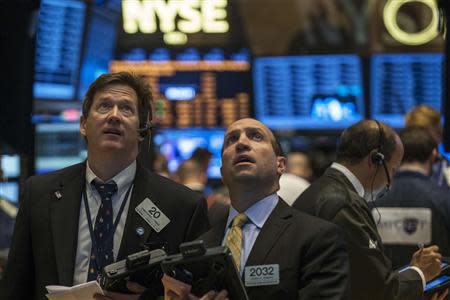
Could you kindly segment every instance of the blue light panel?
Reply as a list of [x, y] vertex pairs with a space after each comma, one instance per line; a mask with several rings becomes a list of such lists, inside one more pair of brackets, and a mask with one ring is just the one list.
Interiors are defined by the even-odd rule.
[[18, 155], [0, 155], [0, 165], [3, 172], [3, 176], [6, 178], [13, 177], [19, 177], [20, 175], [20, 156]]
[[212, 179], [217, 179], [221, 177], [220, 171], [221, 161], [221, 150], [225, 133], [225, 129], [209, 129], [187, 128], [185, 129], [165, 129], [155, 135], [154, 141], [160, 152], [167, 158], [170, 172], [175, 172], [183, 161], [190, 158], [194, 150], [199, 147], [206, 148], [213, 154], [208, 169], [208, 177]]
[[109, 62], [113, 59], [116, 42], [116, 31], [119, 14], [113, 10], [108, 10], [102, 7], [96, 7], [91, 10], [90, 14], [83, 60], [80, 72], [80, 80], [78, 94], [77, 96], [78, 100], [82, 100], [89, 86], [96, 78], [105, 73], [108, 73]]
[[4, 198], [12, 202], [17, 203], [18, 203], [19, 193], [19, 186], [18, 182], [0, 182], [0, 198]]
[[79, 123], [42, 123], [40, 124], [36, 124], [36, 146], [35, 150], [36, 156], [35, 163], [36, 173], [39, 174], [50, 172], [56, 170], [81, 162], [87, 158], [87, 152], [85, 146], [85, 142], [79, 132]]
[[442, 87], [443, 55], [439, 54], [381, 54], [372, 56], [371, 65], [371, 117], [384, 122], [395, 128], [400, 128], [404, 126], [404, 115], [415, 106], [421, 104], [427, 104], [440, 111], [441, 107]]
[[42, 0], [40, 10], [38, 22], [36, 47], [35, 62], [35, 82], [33, 88], [34, 97], [40, 99], [73, 100], [75, 96], [75, 92], [78, 75], [80, 55], [82, 43], [85, 14], [86, 5], [82, 1], [68, 0], [63, 1], [57, 0]]
[[254, 69], [255, 116], [270, 127], [276, 129], [340, 129], [360, 120], [364, 117], [364, 102], [362, 86], [361, 65], [359, 57], [355, 55], [317, 55], [313, 56], [277, 57], [268, 57], [255, 59]]

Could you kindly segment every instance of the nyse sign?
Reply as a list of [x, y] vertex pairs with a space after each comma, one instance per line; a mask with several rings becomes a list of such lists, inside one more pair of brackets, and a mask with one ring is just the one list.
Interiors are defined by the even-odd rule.
[[227, 19], [226, 21], [228, 0], [126, 0], [122, 0], [123, 24], [123, 28], [126, 33], [133, 34], [138, 32], [147, 33], [154, 33], [159, 29], [164, 35], [164, 41], [168, 44], [183, 44], [187, 42], [187, 34], [202, 32], [209, 33], [226, 33], [229, 29], [229, 25]]
[[[438, 36], [438, 31], [439, 15], [437, 5], [435, 0], [388, 0], [384, 7], [383, 14], [384, 23], [388, 32], [394, 39], [403, 44], [408, 45], [413, 45], [413, 46], [426, 44]], [[432, 14], [432, 18], [429, 24], [421, 32], [411, 33], [407, 32], [400, 28], [397, 22], [397, 15], [401, 7], [406, 3], [419, 3], [428, 8], [431, 9]]]

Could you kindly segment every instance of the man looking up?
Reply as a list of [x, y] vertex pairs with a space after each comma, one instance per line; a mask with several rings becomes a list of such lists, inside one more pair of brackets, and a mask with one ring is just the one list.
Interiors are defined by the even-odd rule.
[[[259, 121], [252, 119], [242, 119], [232, 123], [228, 128], [223, 142], [221, 172], [224, 183], [230, 191], [231, 207], [222, 210], [218, 217], [217, 223], [211, 230], [201, 237], [208, 247], [225, 245], [229, 247], [237, 267], [243, 279], [250, 299], [348, 299], [348, 260], [340, 231], [332, 224], [296, 211], [279, 198], [276, 193], [279, 188], [279, 179], [285, 168], [285, 158], [279, 145], [271, 131]], [[166, 299], [187, 299], [190, 290], [189, 286], [165, 275], [163, 279]], [[263, 281], [253, 287], [247, 279], [250, 275], [249, 271], [252, 267], [276, 265], [272, 284], [265, 285]], [[224, 299], [224, 294], [218, 294], [217, 299]]]
[[[21, 201], [7, 267], [0, 295], [2, 299], [29, 300], [46, 299], [45, 285], [61, 285], [70, 286], [97, 279], [98, 274], [104, 266], [141, 250], [144, 244], [155, 248], [164, 247], [170, 253], [176, 252], [180, 243], [194, 239], [208, 228], [206, 202], [193, 191], [146, 170], [136, 160], [140, 144], [151, 120], [151, 97], [149, 87], [143, 78], [125, 72], [102, 75], [93, 82], [87, 92], [83, 105], [83, 114], [80, 121], [80, 132], [87, 142], [87, 161], [52, 173], [32, 177], [27, 180]], [[154, 211], [165, 220], [158, 223], [148, 221], [157, 215], [143, 215], [142, 211]], [[119, 299], [137, 299], [139, 294], [123, 296]], [[108, 292], [108, 299], [114, 299], [120, 295]], [[138, 294], [143, 289], [131, 289]]]

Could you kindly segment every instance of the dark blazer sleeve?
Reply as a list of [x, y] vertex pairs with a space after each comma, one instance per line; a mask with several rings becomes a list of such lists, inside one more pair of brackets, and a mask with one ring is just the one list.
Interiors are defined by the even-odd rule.
[[198, 200], [195, 206], [195, 208], [189, 223], [187, 229], [185, 237], [185, 241], [192, 241], [199, 237], [202, 234], [209, 230], [210, 226], [207, 211], [207, 205], [206, 201], [203, 197], [202, 199]]
[[320, 231], [315, 233], [316, 237], [311, 243], [307, 250], [303, 260], [299, 278], [299, 299], [318, 299], [347, 300], [350, 296], [348, 272], [349, 274], [349, 268], [348, 255], [341, 230], [336, 226], [323, 226]]
[[5, 273], [5, 276], [1, 282], [0, 299], [5, 299], [26, 300], [33, 299], [34, 289], [34, 265], [32, 251], [32, 243], [30, 229], [30, 216], [31, 178], [26, 183], [24, 190], [24, 196], [21, 200], [19, 210], [16, 218], [16, 222]]
[[[333, 221], [344, 229], [347, 242], [350, 260], [350, 273], [352, 285], [351, 291], [352, 295], [352, 299], [372, 299], [395, 300], [405, 300], [422, 299], [423, 291], [422, 281], [420, 276], [416, 271], [411, 269], [405, 272], [400, 273], [392, 271], [390, 261], [384, 253], [382, 244], [379, 238], [374, 224], [372, 225], [365, 211], [349, 205], [341, 209], [336, 215]], [[372, 240], [372, 247], [368, 242]]]

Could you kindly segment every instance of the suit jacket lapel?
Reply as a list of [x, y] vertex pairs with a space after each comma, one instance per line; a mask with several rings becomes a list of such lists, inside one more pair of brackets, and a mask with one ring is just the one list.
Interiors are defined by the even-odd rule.
[[79, 221], [79, 214], [81, 201], [82, 187], [85, 176], [85, 163], [75, 166], [71, 172], [64, 177], [55, 188], [51, 195], [50, 212], [51, 230], [52, 230], [55, 255], [58, 274], [60, 284], [71, 286], [73, 282], [74, 267], [77, 245]]
[[357, 195], [357, 192], [354, 186], [346, 176], [340, 171], [330, 167], [325, 171], [325, 175], [330, 177], [340, 182], [345, 185], [348, 189], [354, 191]]
[[148, 182], [143, 178], [149, 178], [142, 166], [138, 163], [134, 183], [133, 190], [130, 198], [130, 202], [127, 217], [117, 260], [124, 259], [129, 254], [143, 250], [144, 243], [148, 240], [150, 236], [156, 234], [156, 233], [147, 223], [134, 209], [148, 196], [153, 203], [157, 204], [156, 197], [152, 193], [155, 187], [148, 186]]
[[345, 175], [334, 169], [330, 168], [324, 173], [327, 175], [341, 182], [350, 190], [354, 191], [355, 195], [354, 196], [357, 200], [362, 209], [366, 212], [367, 220], [370, 220], [370, 229], [377, 240], [377, 244], [380, 249], [384, 249], [383, 243], [381, 238], [378, 232], [376, 223], [367, 203], [365, 199], [359, 196], [355, 188]]
[[289, 208], [289, 207], [283, 200], [279, 199], [278, 203], [263, 226], [254, 244], [247, 260], [246, 266], [257, 265], [263, 264], [267, 256], [273, 247], [277, 242], [279, 238], [285, 230], [291, 223], [290, 218], [292, 217], [292, 213]]
[[229, 206], [224, 206], [216, 215], [217, 219], [219, 219], [215, 221], [216, 225], [204, 234], [197, 239], [204, 241], [206, 247], [214, 247], [222, 245], [222, 241], [225, 234], [225, 226], [227, 226], [228, 214], [229, 210]]

